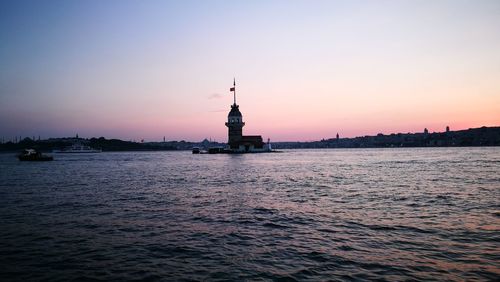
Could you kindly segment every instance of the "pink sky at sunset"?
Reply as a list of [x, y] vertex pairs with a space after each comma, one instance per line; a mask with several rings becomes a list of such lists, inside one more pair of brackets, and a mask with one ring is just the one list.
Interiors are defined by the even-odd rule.
[[500, 125], [500, 1], [242, 1], [231, 2], [217, 1], [143, 1], [69, 2], [34, 2], [29, 5], [3, 2], [0, 19], [0, 110], [0, 137], [27, 136], [57, 137], [79, 135], [85, 137], [102, 136], [127, 140], [183, 140], [198, 141], [208, 137], [224, 143], [227, 139], [227, 129], [224, 125], [233, 99], [229, 89], [235, 76], [237, 85], [237, 100], [245, 122], [244, 134], [258, 134], [275, 141], [303, 141], [334, 137], [337, 132], [344, 137], [404, 132], [443, 131], [448, 124], [453, 130]]

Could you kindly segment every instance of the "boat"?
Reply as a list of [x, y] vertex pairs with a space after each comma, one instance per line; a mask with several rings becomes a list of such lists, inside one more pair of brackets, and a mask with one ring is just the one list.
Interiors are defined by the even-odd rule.
[[61, 150], [53, 150], [53, 153], [100, 153], [103, 151], [100, 149], [94, 149], [89, 146], [84, 145], [80, 144], [75, 144], [71, 146], [63, 149]]
[[216, 154], [225, 153], [225, 149], [222, 147], [212, 147], [208, 149], [208, 153], [211, 154]]
[[200, 148], [198, 147], [193, 147], [192, 150], [192, 154], [200, 154]]
[[25, 149], [17, 156], [20, 161], [52, 161], [53, 159], [53, 157], [48, 155], [44, 155], [40, 152], [37, 151], [33, 149]]

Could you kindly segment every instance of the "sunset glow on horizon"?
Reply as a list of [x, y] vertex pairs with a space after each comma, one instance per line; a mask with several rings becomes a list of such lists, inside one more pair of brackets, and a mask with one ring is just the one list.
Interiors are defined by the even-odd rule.
[[224, 125], [233, 100], [230, 88], [236, 76], [237, 100], [245, 122], [244, 134], [259, 134], [274, 141], [308, 141], [334, 137], [337, 132], [343, 137], [396, 133], [431, 131], [442, 132], [447, 125], [453, 130], [484, 126], [500, 126], [500, 1], [171, 1], [3, 1], [0, 6], [0, 137], [7, 141], [15, 136], [63, 137], [68, 136], [119, 138], [129, 140], [159, 141], [163, 139], [198, 141], [206, 138], [227, 142], [227, 129]]

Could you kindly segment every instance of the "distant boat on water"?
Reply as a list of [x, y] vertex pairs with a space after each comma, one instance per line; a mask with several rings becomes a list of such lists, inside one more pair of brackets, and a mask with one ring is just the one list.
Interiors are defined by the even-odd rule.
[[60, 150], [53, 150], [53, 153], [100, 153], [103, 151], [100, 149], [95, 149], [85, 145], [79, 144], [75, 144], [71, 146]]
[[37, 151], [33, 149], [25, 149], [17, 156], [20, 161], [52, 161], [53, 159], [53, 157], [48, 155], [44, 155], [40, 152]]

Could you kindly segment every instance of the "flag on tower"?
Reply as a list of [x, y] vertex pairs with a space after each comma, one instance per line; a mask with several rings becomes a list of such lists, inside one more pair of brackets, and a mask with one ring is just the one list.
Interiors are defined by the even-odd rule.
[[230, 90], [231, 92], [235, 91], [235, 78], [233, 81], [233, 87], [230, 88]]

